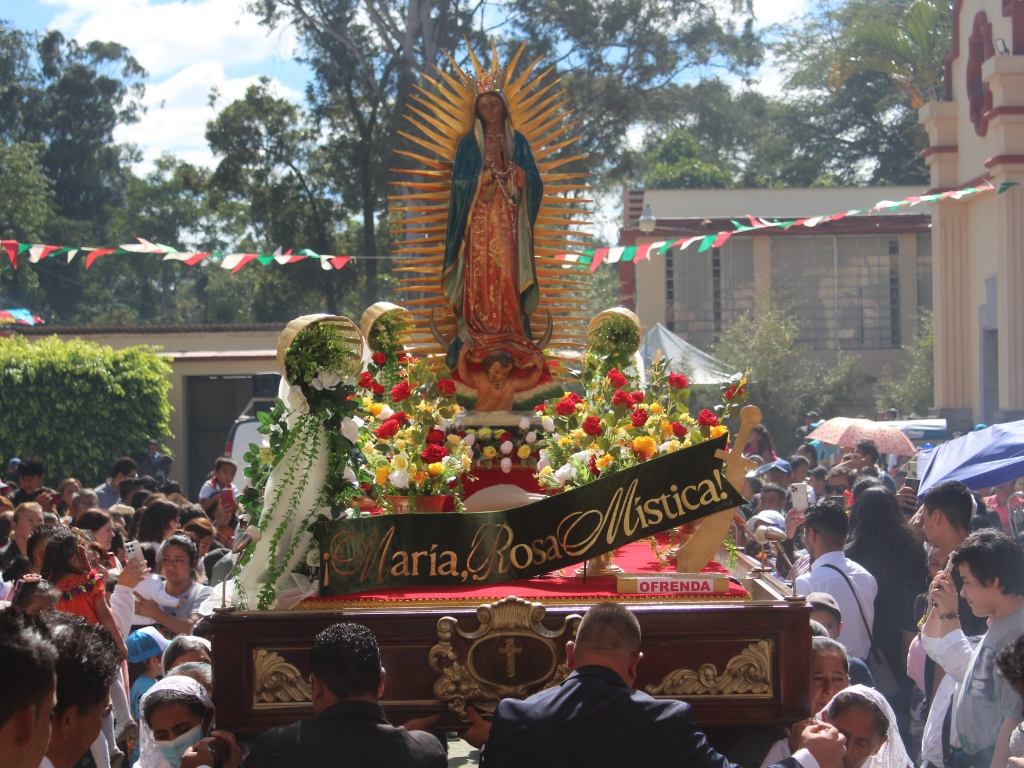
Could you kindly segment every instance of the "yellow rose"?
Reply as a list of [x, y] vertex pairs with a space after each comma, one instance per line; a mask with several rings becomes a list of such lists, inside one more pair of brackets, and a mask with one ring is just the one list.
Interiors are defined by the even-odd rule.
[[409, 466], [408, 456], [404, 453], [399, 453], [394, 456], [391, 461], [391, 466], [394, 470], [399, 471], [407, 470]]
[[585, 438], [586, 434], [581, 428], [576, 428], [571, 434], [573, 439], [582, 441]]
[[481, 428], [477, 433], [479, 438], [484, 440], [489, 439], [492, 435], [492, 430], [489, 428]]
[[446, 439], [449, 444], [455, 446], [459, 445], [462, 441], [461, 437], [457, 434], [452, 433], [448, 435]]
[[372, 398], [367, 396], [362, 398], [362, 403], [365, 408], [369, 409], [373, 402]]
[[430, 475], [435, 477], [439, 475], [443, 472], [444, 466], [441, 462], [435, 462], [429, 464], [427, 468]]
[[407, 446], [404, 440], [398, 438], [395, 442], [395, 446], [401, 451], [405, 451]]
[[660, 431], [662, 435], [666, 435], [672, 432], [672, 428], [671, 423], [667, 421], [663, 421], [660, 425]]
[[572, 440], [568, 437], [563, 437], [558, 440], [560, 447], [568, 447], [572, 444]]
[[613, 456], [609, 454], [604, 454], [596, 459], [596, 466], [602, 471], [612, 464], [615, 460]]
[[529, 458], [532, 452], [528, 445], [523, 445], [518, 449], [517, 454], [520, 459], [525, 459]]
[[390, 472], [390, 467], [386, 465], [382, 465], [375, 469], [375, 482], [379, 485], [386, 485], [388, 481], [388, 476]]
[[635, 452], [646, 458], [653, 456], [657, 449], [655, 441], [651, 438], [647, 436], [638, 436], [632, 442], [632, 447]]
[[467, 471], [471, 469], [472, 465], [472, 461], [468, 455], [462, 455], [462, 465], [463, 469]]
[[710, 428], [710, 432], [709, 433], [711, 438], [715, 438], [724, 435], [728, 436], [728, 428], [723, 425], [718, 425]]
[[678, 440], [673, 440], [668, 443], [667, 452], [674, 452], [680, 449], [682, 446]]
[[368, 457], [373, 455], [377, 452], [372, 444], [367, 443], [362, 449], [363, 454]]
[[427, 472], [419, 471], [412, 473], [411, 479], [414, 483], [421, 484], [425, 482], [428, 478]]
[[483, 454], [484, 458], [489, 460], [495, 458], [497, 454], [497, 450], [492, 446], [486, 446], [483, 450]]
[[379, 403], [371, 403], [368, 407], [369, 412], [375, 417], [380, 415], [383, 410], [383, 405]]
[[648, 407], [651, 413], [658, 414], [662, 414], [664, 411], [664, 406], [660, 403], [651, 403]]
[[548, 476], [553, 474], [553, 471], [550, 465], [543, 467], [538, 474]]

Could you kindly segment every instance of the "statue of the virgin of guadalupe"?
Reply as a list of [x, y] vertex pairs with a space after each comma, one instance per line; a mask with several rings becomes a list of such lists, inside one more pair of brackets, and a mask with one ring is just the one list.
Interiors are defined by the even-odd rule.
[[534, 230], [543, 192], [541, 177], [527, 138], [512, 125], [508, 103], [502, 91], [504, 71], [498, 66], [491, 72], [478, 71], [476, 78], [466, 78], [466, 85], [475, 90], [473, 127], [458, 143], [453, 165], [442, 275], [443, 291], [457, 319], [457, 333], [449, 344], [446, 363], [456, 381], [477, 392], [476, 411], [511, 410], [518, 395], [554, 384], [540, 348], [533, 342], [528, 315], [536, 310], [540, 295], [534, 258]]

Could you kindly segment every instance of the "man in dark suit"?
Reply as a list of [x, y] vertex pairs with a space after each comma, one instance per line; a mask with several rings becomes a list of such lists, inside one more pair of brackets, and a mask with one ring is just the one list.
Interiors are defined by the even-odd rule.
[[[338, 623], [317, 635], [310, 653], [312, 696], [315, 719], [301, 721], [265, 732], [256, 741], [242, 768], [309, 768], [313, 766], [344, 766], [350, 768], [443, 768], [447, 765], [447, 756], [438, 739], [430, 733], [391, 726], [377, 700], [384, 690], [385, 676], [376, 639], [369, 629], [359, 624]], [[433, 723], [425, 721], [417, 724], [424, 727]]]
[[[499, 703], [489, 727], [474, 710], [470, 711], [474, 726], [462, 737], [471, 743], [486, 737], [479, 764], [488, 768], [562, 768], [569, 765], [592, 766], [685, 766], [689, 768], [735, 768], [721, 755], [712, 749], [694, 721], [691, 706], [675, 700], [659, 700], [631, 688], [641, 659], [639, 623], [628, 610], [611, 601], [590, 608], [579, 626], [576, 642], [567, 642], [567, 662], [573, 673], [559, 686], [539, 693], [526, 700], [505, 699]], [[779, 764], [785, 768], [841, 768], [846, 751], [844, 737], [832, 726], [820, 722], [804, 731], [794, 755]]]

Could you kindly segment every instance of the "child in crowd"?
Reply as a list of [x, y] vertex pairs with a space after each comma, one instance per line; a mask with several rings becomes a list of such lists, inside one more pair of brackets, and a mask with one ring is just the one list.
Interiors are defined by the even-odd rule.
[[12, 607], [19, 608], [32, 615], [42, 612], [56, 610], [59, 597], [59, 593], [45, 580], [36, 574], [27, 574], [24, 578], [17, 580], [8, 597]]
[[211, 518], [217, 533], [217, 538], [224, 546], [231, 547], [238, 522], [236, 512], [239, 489], [234, 485], [233, 481], [237, 473], [237, 465], [231, 458], [218, 458], [215, 463], [214, 471], [201, 489], [199, 495], [200, 506]]
[[[162, 656], [170, 642], [154, 627], [147, 626], [132, 632], [125, 641], [128, 650], [129, 678], [131, 683], [130, 694], [130, 712], [135, 721], [140, 721], [140, 699], [157, 681], [162, 675]], [[129, 746], [131, 766], [138, 760], [139, 754], [137, 739], [132, 739]]]

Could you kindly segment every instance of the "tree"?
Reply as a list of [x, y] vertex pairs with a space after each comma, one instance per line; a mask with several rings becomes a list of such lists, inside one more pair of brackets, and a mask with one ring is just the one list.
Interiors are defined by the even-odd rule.
[[703, 160], [701, 146], [693, 136], [685, 128], [676, 128], [651, 148], [644, 157], [646, 187], [654, 189], [694, 189], [725, 188], [733, 185], [732, 173], [713, 163]]
[[758, 315], [756, 320], [750, 315], [741, 316], [726, 329], [713, 353], [732, 369], [752, 368], [752, 375], [748, 390], [750, 403], [760, 408], [764, 424], [772, 435], [775, 447], [780, 456], [788, 455], [797, 445], [794, 430], [804, 422], [804, 414], [811, 409], [817, 410], [826, 418], [837, 414], [840, 408], [870, 407], [870, 401], [865, 402], [864, 395], [865, 386], [874, 380], [865, 374], [859, 355], [841, 353], [835, 365], [829, 367], [809, 359], [798, 340], [800, 329], [795, 317], [783, 310], [772, 309]]
[[[336, 253], [336, 234], [345, 220], [344, 210], [333, 189], [319, 130], [308, 122], [304, 113], [296, 105], [272, 95], [268, 78], [248, 88], [244, 97], [228, 105], [207, 127], [207, 141], [220, 161], [209, 182], [214, 201], [223, 200], [243, 206], [251, 241], [249, 249], [270, 252], [280, 246], [309, 248], [320, 254]], [[292, 318], [296, 305], [322, 308], [335, 315], [340, 311], [342, 295], [354, 284], [352, 270], [331, 273], [327, 280], [318, 262], [312, 260], [287, 266], [284, 272], [269, 276], [264, 272], [256, 286], [254, 313], [259, 320], [279, 320]]]
[[888, 368], [884, 370], [876, 388], [876, 399], [878, 411], [894, 408], [906, 416], [914, 414], [924, 417], [934, 405], [934, 344], [933, 323], [931, 313], [922, 311], [913, 344], [907, 350], [911, 359], [907, 368], [902, 374], [893, 375]]
[[870, 19], [853, 25], [845, 32], [846, 44], [832, 67], [829, 83], [833, 90], [838, 90], [855, 74], [861, 72], [874, 72], [889, 75], [897, 90], [909, 98], [911, 109], [919, 109], [925, 102], [938, 100], [938, 89], [942, 83], [944, 72], [944, 60], [950, 45], [950, 17], [948, 3], [937, 0], [917, 0], [894, 26], [891, 19]]

